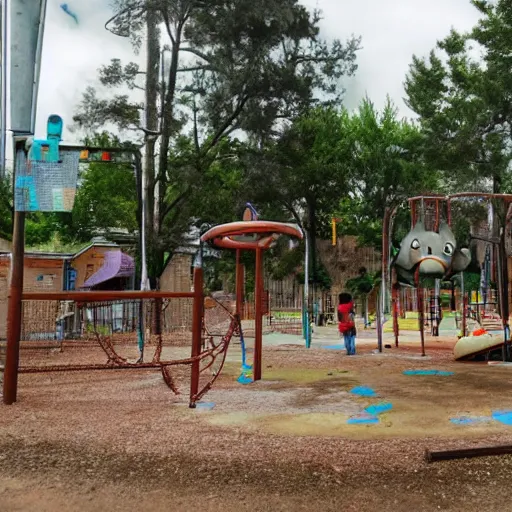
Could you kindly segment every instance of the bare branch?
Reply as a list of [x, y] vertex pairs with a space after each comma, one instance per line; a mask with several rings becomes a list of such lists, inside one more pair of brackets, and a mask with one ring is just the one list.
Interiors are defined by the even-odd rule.
[[184, 72], [203, 71], [213, 71], [216, 69], [211, 66], [207, 65], [209, 66], [196, 66], [178, 69], [177, 72]]
[[219, 141], [222, 138], [236, 129], [236, 128], [231, 126], [233, 122], [241, 113], [245, 105], [251, 96], [245, 95], [240, 100], [237, 106], [234, 110], [221, 125], [211, 140], [206, 146], [204, 150], [204, 154], [207, 154]]
[[207, 55], [200, 51], [193, 48], [187, 47], [184, 47], [180, 48], [180, 51], [191, 53], [199, 57], [209, 63], [211, 63], [211, 60]]

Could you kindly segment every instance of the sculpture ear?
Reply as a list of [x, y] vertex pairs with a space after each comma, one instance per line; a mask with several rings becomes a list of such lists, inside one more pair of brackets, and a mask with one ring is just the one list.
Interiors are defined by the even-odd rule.
[[455, 252], [455, 254], [452, 260], [452, 271], [456, 273], [464, 271], [469, 265], [471, 261], [471, 253], [466, 247]]
[[446, 241], [450, 240], [454, 240], [455, 238], [452, 231], [450, 227], [446, 222], [442, 221], [440, 222], [439, 231], [439, 235]]
[[411, 233], [424, 232], [425, 232], [425, 226], [423, 220], [418, 220], [415, 225], [413, 229], [412, 228]]

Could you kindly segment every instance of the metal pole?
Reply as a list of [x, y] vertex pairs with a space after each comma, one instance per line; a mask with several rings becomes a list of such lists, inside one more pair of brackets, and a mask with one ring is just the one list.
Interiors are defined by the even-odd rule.
[[[9, 293], [7, 331], [7, 345], [3, 392], [3, 400], [6, 406], [16, 402], [19, 364], [19, 355], [22, 315], [22, 302], [24, 263], [25, 212], [16, 211], [14, 215], [12, 245], [11, 278]], [[30, 133], [34, 135], [36, 118], [38, 89], [40, 75], [41, 61], [46, 10], [46, 0], [41, 0], [40, 7], [37, 43], [33, 62], [23, 62], [21, 67], [26, 70], [34, 64], [34, 70], [31, 99], [32, 100], [30, 120]], [[15, 167], [14, 172], [14, 184], [16, 177], [16, 164], [18, 151], [22, 151], [26, 141], [15, 139], [14, 150]], [[14, 58], [11, 50], [11, 59], [19, 59], [28, 58], [19, 47], [15, 47], [18, 54]], [[27, 52], [30, 52], [30, 44], [27, 44]], [[11, 116], [13, 102], [11, 97]], [[27, 38], [27, 33], [22, 35]], [[22, 40], [21, 36], [17, 39]]]
[[[9, 289], [7, 320], [7, 344], [3, 388], [3, 404], [10, 405], [17, 401], [17, 392], [19, 361], [19, 356], [21, 329], [22, 315], [22, 298], [24, 266], [24, 236], [25, 216], [25, 212], [15, 212], [14, 217], [12, 246], [11, 277]], [[18, 142], [18, 146], [22, 145], [22, 142]]]
[[376, 324], [378, 340], [378, 350], [381, 354], [383, 347], [382, 316], [382, 302], [381, 298], [383, 286], [383, 282], [381, 284], [377, 298], [376, 317]]
[[42, 53], [44, 35], [47, 0], [41, 0], [41, 6], [37, 44], [34, 79], [32, 93], [31, 127], [31, 133], [35, 135], [38, 96], [40, 76], [41, 69]]
[[466, 302], [465, 293], [464, 274], [462, 271], [460, 274], [460, 282], [462, 305], [461, 329], [462, 337], [466, 337]]
[[418, 322], [420, 334], [421, 346], [421, 355], [425, 357], [425, 350], [424, 327], [424, 310], [423, 291], [420, 284], [420, 279], [419, 268], [416, 273], [416, 289], [417, 293], [418, 315]]
[[1, 98], [0, 113], [0, 178], [5, 177], [6, 155], [6, 143], [7, 121], [7, 45], [8, 41], [7, 37], [8, 17], [7, 0], [2, 1], [2, 8], [0, 13], [1, 19], [1, 69], [0, 78], [1, 82], [0, 97]]
[[[192, 339], [191, 358], [197, 358], [201, 352], [203, 321], [203, 308], [204, 304], [203, 287], [203, 279], [202, 258], [201, 253], [196, 260], [194, 271], [194, 291], [193, 314]], [[195, 408], [195, 397], [197, 396], [199, 389], [200, 365], [199, 359], [192, 361], [191, 372], [191, 378], [190, 397], [189, 408]]]
[[307, 230], [304, 229], [305, 251], [304, 276], [304, 288], [303, 311], [303, 334], [306, 344], [306, 348], [310, 348], [311, 344], [310, 330], [309, 319], [309, 239]]
[[240, 260], [241, 260], [241, 250], [236, 250], [236, 282], [235, 286], [236, 290], [236, 314], [242, 319], [243, 308], [244, 290], [244, 270], [243, 265]]
[[260, 248], [256, 249], [255, 278], [255, 335], [254, 358], [254, 381], [261, 380], [262, 372], [262, 309], [263, 287], [263, 252]]

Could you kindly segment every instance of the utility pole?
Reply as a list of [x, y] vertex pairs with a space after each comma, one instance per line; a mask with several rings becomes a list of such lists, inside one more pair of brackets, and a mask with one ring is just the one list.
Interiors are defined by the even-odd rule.
[[0, 89], [0, 179], [5, 177], [6, 155], [7, 112], [7, 24], [8, 15], [7, 8], [7, 0], [3, 0], [0, 11], [0, 57], [1, 61], [0, 82], [1, 82]]
[[157, 14], [152, 6], [152, 2], [148, 1], [148, 7], [146, 23], [147, 31], [146, 54], [145, 116], [146, 131], [145, 146], [143, 169], [143, 227], [144, 231], [143, 242], [143, 267], [141, 289], [147, 289], [148, 285], [147, 260], [149, 251], [149, 259], [152, 263], [155, 240], [154, 214], [155, 210], [155, 185], [156, 181], [155, 156], [158, 128], [158, 92], [160, 64], [160, 48], [158, 22]]

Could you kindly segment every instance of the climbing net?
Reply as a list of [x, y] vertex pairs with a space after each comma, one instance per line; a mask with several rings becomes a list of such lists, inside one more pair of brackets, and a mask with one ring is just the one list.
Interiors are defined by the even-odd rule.
[[[89, 302], [30, 300], [23, 302], [22, 344], [20, 372], [26, 373], [130, 369], [156, 369], [161, 371], [165, 383], [176, 395], [180, 395], [184, 382], [190, 384], [190, 403], [194, 404], [210, 389], [222, 370], [230, 342], [234, 334], [239, 331], [239, 320], [227, 307], [209, 296], [205, 301], [204, 313], [201, 320], [201, 347], [195, 354], [192, 348], [194, 299], [188, 298], [166, 298], [131, 300], [106, 300]], [[195, 378], [196, 386], [191, 384]]]

